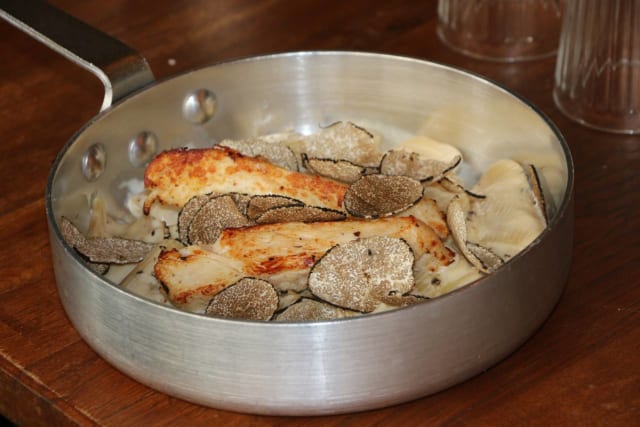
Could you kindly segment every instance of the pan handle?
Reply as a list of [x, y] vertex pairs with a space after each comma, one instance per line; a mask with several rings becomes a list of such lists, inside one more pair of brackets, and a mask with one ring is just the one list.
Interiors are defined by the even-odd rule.
[[146, 59], [133, 49], [125, 44], [75, 18], [61, 10], [43, 1], [21, 0], [0, 0], [0, 17], [97, 76], [104, 85], [105, 93], [100, 112], [121, 98], [153, 82], [154, 78]]

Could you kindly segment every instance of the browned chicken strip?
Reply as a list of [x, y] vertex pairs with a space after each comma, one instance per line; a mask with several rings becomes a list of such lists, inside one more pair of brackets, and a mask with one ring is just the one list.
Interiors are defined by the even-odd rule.
[[417, 259], [427, 253], [434, 267], [445, 266], [453, 261], [454, 253], [445, 246], [431, 228], [422, 222], [411, 217], [393, 217], [371, 220], [351, 220], [331, 222], [302, 223], [298, 222], [271, 224], [224, 230], [216, 243], [210, 246], [193, 246], [165, 251], [161, 254], [155, 267], [155, 274], [168, 291], [169, 298], [176, 305], [191, 311], [199, 311], [212, 296], [243, 277], [253, 276], [276, 282], [285, 278], [287, 273], [306, 279], [306, 274], [316, 261], [333, 246], [361, 238], [379, 236], [402, 238], [408, 243]]
[[325, 178], [293, 171], [274, 165], [263, 159], [245, 156], [229, 148], [223, 146], [203, 149], [176, 149], [162, 152], [151, 161], [146, 170], [144, 180], [145, 188], [149, 190], [149, 194], [144, 203], [144, 212], [148, 214], [152, 204], [157, 201], [166, 205], [181, 207], [192, 197], [200, 194], [237, 192], [251, 195], [262, 194], [277, 194], [297, 199], [309, 205], [338, 210], [343, 210], [343, 199], [348, 185]]

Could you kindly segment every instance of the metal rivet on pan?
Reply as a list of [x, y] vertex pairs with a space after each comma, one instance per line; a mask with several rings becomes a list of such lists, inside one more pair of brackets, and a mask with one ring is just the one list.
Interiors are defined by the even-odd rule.
[[88, 181], [95, 181], [103, 173], [106, 165], [106, 150], [103, 144], [97, 143], [88, 148], [82, 158], [82, 170], [85, 177]]
[[182, 112], [185, 119], [195, 124], [202, 124], [209, 120], [214, 115], [216, 108], [216, 99], [215, 94], [206, 89], [199, 89], [188, 94], [184, 100], [182, 107]]
[[144, 165], [156, 154], [158, 143], [157, 138], [153, 132], [149, 131], [142, 131], [131, 140], [129, 144], [129, 162], [135, 167], [139, 167]]

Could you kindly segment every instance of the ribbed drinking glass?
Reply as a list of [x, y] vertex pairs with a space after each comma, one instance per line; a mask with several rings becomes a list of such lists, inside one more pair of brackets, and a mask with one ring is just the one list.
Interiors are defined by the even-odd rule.
[[554, 99], [559, 109], [569, 117], [589, 127], [619, 133], [640, 133], [640, 0], [568, 0], [566, 7], [558, 54], [555, 77]]

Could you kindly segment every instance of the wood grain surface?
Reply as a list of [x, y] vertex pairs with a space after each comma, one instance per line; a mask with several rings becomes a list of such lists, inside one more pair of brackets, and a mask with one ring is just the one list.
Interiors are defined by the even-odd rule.
[[0, 263], [0, 413], [20, 425], [197, 426], [227, 425], [280, 426], [466, 425], [475, 426], [553, 425], [640, 426], [640, 136], [620, 136], [589, 130], [563, 117], [551, 101], [555, 58], [511, 64], [477, 61], [448, 50], [436, 37], [436, 1], [204, 0], [181, 1], [171, 0], [143, 1], [53, 0], [54, 5], [135, 47], [147, 58], [158, 79], [228, 59], [266, 53], [314, 49], [359, 50], [406, 55], [456, 66], [487, 76], [529, 99], [557, 124], [571, 148], [575, 164], [576, 235], [572, 271], [560, 303], [539, 331], [511, 356], [483, 374], [436, 395], [389, 408], [354, 414], [309, 418], [255, 416], [205, 408], [159, 393], [123, 375], [94, 353], [73, 329], [58, 299], [53, 273], [44, 208], [45, 180], [55, 156], [70, 136], [97, 112], [102, 99], [102, 86], [94, 77], [6, 23], [0, 22]]

